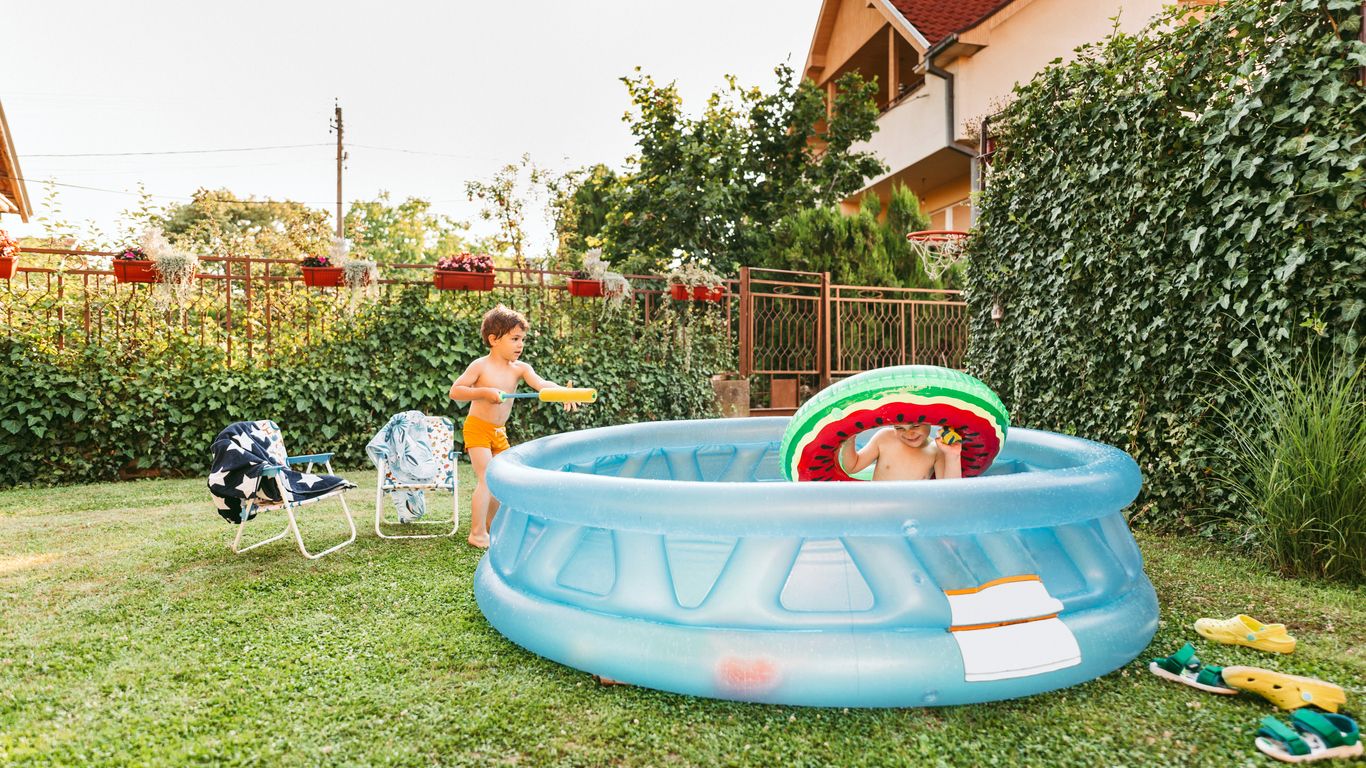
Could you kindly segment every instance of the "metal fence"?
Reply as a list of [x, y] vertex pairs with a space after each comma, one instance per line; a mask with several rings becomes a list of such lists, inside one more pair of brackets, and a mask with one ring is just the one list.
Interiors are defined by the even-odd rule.
[[[113, 253], [64, 249], [25, 249], [55, 264], [37, 266], [21, 264], [12, 280], [0, 280], [0, 314], [6, 334], [20, 333], [60, 349], [91, 344], [113, 346], [146, 339], [145, 328], [178, 329], [207, 348], [221, 352], [227, 364], [268, 363], [273, 350], [304, 348], [352, 316], [362, 296], [348, 288], [311, 288], [303, 284], [297, 260], [241, 257], [200, 257], [200, 271], [181, 296], [173, 296], [166, 286], [153, 283], [121, 283], [99, 261], [111, 258]], [[604, 301], [570, 296], [566, 284], [567, 272], [496, 268], [494, 286], [498, 298], [528, 313], [539, 326], [569, 332], [571, 328], [558, 328], [565, 314], [553, 310], [564, 302]], [[459, 302], [461, 296], [481, 297], [487, 294], [439, 291], [433, 286], [431, 264], [380, 264], [380, 278], [373, 289], [382, 298], [395, 291], [413, 288], [433, 291]], [[666, 276], [630, 275], [632, 292], [617, 317], [648, 323], [670, 298]], [[733, 325], [735, 282], [731, 280], [721, 307]]]
[[930, 364], [961, 369], [967, 345], [968, 321], [967, 308], [960, 291], [837, 285], [832, 283], [827, 273], [742, 268], [739, 281], [740, 305], [739, 312], [740, 374], [751, 381], [753, 413], [790, 413], [812, 393], [828, 385], [833, 379], [880, 367], [905, 364]]
[[[359, 301], [358, 292], [345, 288], [305, 287], [295, 260], [240, 257], [200, 257], [201, 272], [180, 295], [172, 296], [166, 286], [117, 282], [112, 271], [101, 268], [112, 253], [59, 249], [28, 249], [51, 263], [21, 265], [12, 280], [0, 280], [0, 315], [6, 335], [20, 334], [58, 350], [87, 345], [117, 346], [148, 341], [147, 328], [176, 329], [231, 365], [268, 365], [274, 352], [303, 350], [352, 316]], [[834, 379], [877, 367], [913, 363], [962, 368], [967, 339], [967, 309], [960, 292], [832, 284], [828, 274], [743, 268], [738, 281], [729, 281], [721, 305], [731, 339], [738, 339], [738, 372], [751, 382], [751, 407], [761, 413], [786, 413]], [[565, 272], [498, 268], [495, 273], [495, 297], [527, 312], [537, 327], [571, 334], [569, 312], [556, 311], [568, 302], [604, 301], [570, 296]], [[374, 289], [381, 301], [394, 291], [413, 289], [433, 291], [451, 298], [453, 311], [477, 313], [490, 301], [479, 294], [438, 291], [432, 284], [431, 264], [386, 264]], [[671, 298], [666, 276], [631, 275], [632, 294], [616, 319], [648, 324]]]

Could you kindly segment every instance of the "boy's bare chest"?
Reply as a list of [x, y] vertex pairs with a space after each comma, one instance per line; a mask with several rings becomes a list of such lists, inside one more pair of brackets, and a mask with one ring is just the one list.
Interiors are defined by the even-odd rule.
[[933, 453], [922, 448], [912, 448], [896, 442], [880, 448], [875, 473], [876, 479], [889, 479], [912, 480], [929, 478], [933, 470], [935, 457]]
[[481, 370], [476, 385], [482, 387], [493, 387], [509, 393], [515, 391], [522, 377], [519, 370], [510, 366], [497, 367], [489, 366]]

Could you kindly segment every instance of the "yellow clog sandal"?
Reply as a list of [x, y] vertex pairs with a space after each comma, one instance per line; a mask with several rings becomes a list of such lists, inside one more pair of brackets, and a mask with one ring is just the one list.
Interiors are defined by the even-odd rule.
[[1330, 759], [1359, 757], [1363, 753], [1358, 724], [1346, 716], [1333, 714], [1321, 715], [1310, 710], [1300, 709], [1293, 714], [1290, 727], [1273, 717], [1268, 716], [1261, 721], [1255, 742], [1259, 751], [1277, 760], [1295, 763]]
[[1241, 645], [1264, 651], [1287, 654], [1293, 652], [1297, 641], [1286, 631], [1284, 624], [1265, 624], [1247, 615], [1241, 614], [1229, 619], [1200, 618], [1194, 624], [1194, 629], [1203, 637], [1214, 642], [1235, 645]]
[[1335, 713], [1346, 701], [1345, 691], [1339, 686], [1319, 679], [1291, 675], [1255, 667], [1229, 666], [1221, 670], [1222, 681], [1231, 688], [1260, 695], [1282, 709], [1291, 710], [1310, 705]]

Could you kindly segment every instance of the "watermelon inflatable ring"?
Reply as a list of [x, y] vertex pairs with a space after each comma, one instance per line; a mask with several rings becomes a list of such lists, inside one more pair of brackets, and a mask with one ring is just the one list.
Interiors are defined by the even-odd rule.
[[962, 437], [962, 477], [981, 475], [993, 462], [1005, 441], [1009, 419], [1001, 400], [982, 381], [956, 370], [934, 366], [908, 365], [871, 370], [835, 383], [808, 400], [792, 418], [780, 443], [780, 466], [786, 479], [804, 481], [837, 481], [866, 479], [863, 472], [857, 477], [846, 473], [839, 460], [840, 445], [847, 439], [867, 430], [902, 424], [929, 424], [932, 428], [951, 429]]

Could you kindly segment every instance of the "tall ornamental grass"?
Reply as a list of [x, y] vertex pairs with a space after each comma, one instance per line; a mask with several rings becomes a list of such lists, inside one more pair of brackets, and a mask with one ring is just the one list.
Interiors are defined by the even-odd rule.
[[1295, 366], [1269, 363], [1254, 373], [1237, 375], [1230, 380], [1248, 407], [1237, 416], [1220, 419], [1231, 460], [1218, 477], [1242, 512], [1258, 551], [1284, 574], [1366, 583], [1366, 402], [1362, 363], [1354, 361], [1310, 359]]

